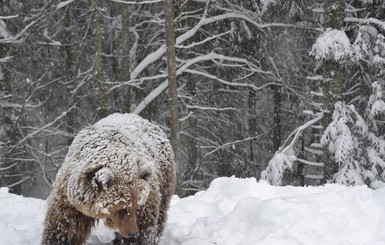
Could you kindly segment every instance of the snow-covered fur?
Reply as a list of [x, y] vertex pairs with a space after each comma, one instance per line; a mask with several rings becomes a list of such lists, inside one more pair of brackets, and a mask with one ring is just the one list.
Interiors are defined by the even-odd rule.
[[175, 187], [175, 173], [173, 152], [169, 142], [161, 129], [136, 115], [130, 114], [114, 114], [101, 120], [94, 125], [86, 128], [79, 132], [69, 149], [68, 153], [62, 166], [58, 173], [54, 188], [49, 200], [49, 205], [45, 220], [42, 245], [79, 245], [85, 243], [96, 220], [102, 218], [107, 226], [117, 231], [117, 237], [113, 244], [129, 244], [152, 245], [157, 244], [164, 228], [168, 206]]

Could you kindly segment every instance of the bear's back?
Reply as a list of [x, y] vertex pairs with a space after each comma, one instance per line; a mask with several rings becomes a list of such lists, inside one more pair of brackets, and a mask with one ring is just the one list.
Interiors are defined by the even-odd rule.
[[169, 162], [173, 160], [172, 150], [168, 139], [163, 131], [159, 126], [155, 125], [135, 114], [124, 114], [116, 113], [102, 119], [93, 126], [98, 131], [108, 130], [117, 131], [131, 143], [137, 151], [144, 151], [139, 153], [152, 157], [159, 165], [163, 162]]
[[[107, 117], [102, 119], [93, 125], [85, 128], [80, 131], [69, 148], [67, 155], [59, 172], [57, 178], [67, 178], [67, 174], [72, 174], [72, 178], [77, 177], [87, 165], [101, 163], [111, 157], [107, 154], [112, 154], [115, 150], [124, 154], [132, 156], [142, 156], [154, 164], [155, 169], [167, 169], [174, 168], [174, 158], [170, 143], [162, 129], [137, 115], [133, 114], [126, 114], [114, 113]], [[69, 172], [67, 169], [71, 169]]]

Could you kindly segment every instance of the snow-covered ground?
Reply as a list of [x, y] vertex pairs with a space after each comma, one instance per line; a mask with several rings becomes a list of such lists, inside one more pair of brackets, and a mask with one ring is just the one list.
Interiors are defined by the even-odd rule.
[[[314, 244], [325, 245], [376, 245], [385, 244], [385, 189], [371, 190], [364, 186], [350, 187], [338, 185], [329, 185], [322, 187], [279, 187], [271, 186], [264, 182], [258, 182], [254, 179], [218, 178], [212, 182], [209, 189], [198, 193], [194, 196], [181, 199], [175, 197], [172, 202], [169, 214], [168, 226], [160, 245], [249, 245], [253, 244], [276, 245], [310, 245]], [[36, 199], [22, 197], [7, 193], [7, 189], [3, 188], [0, 191], [0, 245], [32, 245], [39, 244], [46, 205], [44, 201]], [[88, 244], [106, 244], [112, 237], [112, 233], [99, 225], [93, 232]]]

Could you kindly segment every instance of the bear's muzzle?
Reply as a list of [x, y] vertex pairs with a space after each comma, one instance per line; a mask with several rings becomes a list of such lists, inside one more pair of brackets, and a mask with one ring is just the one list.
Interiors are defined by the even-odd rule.
[[129, 237], [136, 236], [139, 232], [138, 226], [137, 223], [136, 214], [131, 214], [133, 215], [127, 215], [122, 219], [120, 221], [117, 228], [119, 233], [124, 237]]
[[131, 237], [136, 235], [139, 231], [137, 221], [137, 217], [136, 212], [129, 212], [125, 209], [124, 209], [117, 211], [113, 212], [104, 219], [106, 226], [111, 228], [118, 232], [121, 236], [126, 237]]

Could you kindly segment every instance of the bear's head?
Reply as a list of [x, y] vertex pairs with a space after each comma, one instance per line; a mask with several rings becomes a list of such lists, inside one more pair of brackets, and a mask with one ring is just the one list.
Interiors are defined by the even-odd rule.
[[69, 201], [77, 210], [90, 217], [97, 219], [103, 219], [106, 225], [126, 237], [138, 233], [137, 213], [142, 205], [146, 204], [151, 188], [159, 188], [152, 183], [154, 178], [157, 178], [155, 171], [155, 163], [146, 155], [139, 152], [127, 151], [127, 148], [115, 147], [111, 144], [107, 144], [99, 149], [96, 154], [89, 154], [88, 157], [80, 157], [77, 161], [81, 162], [78, 167], [73, 168], [69, 177], [67, 191]]

